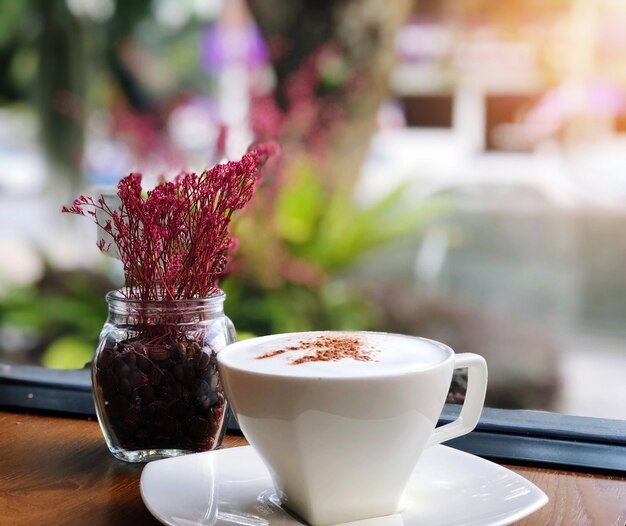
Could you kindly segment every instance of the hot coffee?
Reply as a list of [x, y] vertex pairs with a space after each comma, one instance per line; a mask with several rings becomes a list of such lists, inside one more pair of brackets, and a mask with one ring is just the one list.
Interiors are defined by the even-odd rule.
[[[218, 364], [226, 393], [244, 434], [268, 467], [282, 504], [314, 526], [322, 526], [395, 513], [401, 509], [401, 497], [405, 486], [425, 447], [470, 432], [478, 421], [485, 395], [487, 371], [483, 358], [470, 354], [455, 355], [449, 347], [430, 340], [393, 334], [360, 332], [311, 332], [268, 336], [234, 343], [218, 353]], [[459, 419], [435, 430], [455, 368], [467, 368], [469, 377], [466, 399]]]
[[401, 335], [365, 332], [359, 333], [323, 332], [303, 334], [281, 335], [265, 337], [257, 346], [242, 346], [233, 349], [223, 356], [223, 360], [228, 366], [261, 374], [306, 377], [360, 377], [407, 373], [430, 367], [445, 361], [449, 356], [447, 348], [436, 342]]

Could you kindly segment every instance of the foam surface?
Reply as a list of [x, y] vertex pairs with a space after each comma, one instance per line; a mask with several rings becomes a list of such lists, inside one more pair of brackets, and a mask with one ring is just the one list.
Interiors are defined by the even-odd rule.
[[[219, 355], [220, 361], [231, 367], [267, 374], [286, 376], [327, 377], [373, 376], [399, 373], [424, 369], [445, 361], [451, 354], [447, 347], [436, 342], [409, 336], [366, 332], [310, 332], [284, 335], [274, 335], [236, 343], [223, 350]], [[325, 337], [348, 338], [351, 343], [357, 338], [359, 348], [367, 355], [369, 359], [342, 358], [336, 361], [302, 360], [303, 357], [313, 357], [324, 345], [319, 344]]]

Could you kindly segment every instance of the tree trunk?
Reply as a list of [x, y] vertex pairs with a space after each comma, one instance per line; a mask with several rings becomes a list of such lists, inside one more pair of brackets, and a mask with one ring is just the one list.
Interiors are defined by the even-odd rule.
[[378, 109], [389, 93], [389, 80], [394, 60], [394, 40], [397, 32], [410, 13], [414, 0], [395, 0], [391, 3], [378, 0], [248, 0], [252, 13], [269, 44], [278, 85], [283, 85], [290, 75], [295, 72], [307, 57], [327, 43], [331, 43], [339, 48], [348, 67], [362, 88], [347, 94], [343, 103], [348, 123], [332, 138], [333, 150], [327, 163], [326, 176], [331, 180], [350, 184], [355, 181], [368, 148], [371, 135], [375, 128]]
[[[62, 174], [70, 185], [74, 187], [84, 184], [81, 172], [81, 163], [84, 135], [85, 105], [85, 65], [83, 32], [78, 21], [69, 12], [65, 3], [41, 1], [36, 4], [42, 23], [42, 28], [38, 43], [39, 51], [39, 65], [35, 92], [41, 123], [42, 142], [57, 174]], [[58, 184], [63, 180], [57, 178], [54, 183]]]

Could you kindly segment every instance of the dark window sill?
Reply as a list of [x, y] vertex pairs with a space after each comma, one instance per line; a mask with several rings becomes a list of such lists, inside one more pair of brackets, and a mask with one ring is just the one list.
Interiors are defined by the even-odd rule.
[[[446, 445], [501, 463], [553, 468], [625, 476], [626, 472], [626, 421], [571, 416], [537, 411], [515, 411], [485, 408], [477, 429], [466, 436], [449, 441]], [[6, 366], [0, 364], [0, 408], [12, 410], [53, 414], [77, 417], [95, 417], [95, 411], [91, 390], [90, 370], [55, 371], [33, 366]], [[458, 412], [458, 407], [447, 404], [439, 424], [453, 420]], [[240, 433], [237, 423], [232, 418], [229, 424], [229, 433]]]
[[[553, 413], [524, 410], [508, 410], [485, 408], [477, 428], [470, 434], [447, 442], [446, 445], [501, 463], [551, 468], [610, 475], [626, 475], [626, 421], [585, 417], [578, 417]], [[447, 405], [439, 423], [446, 423], [452, 420], [458, 412], [458, 407]]]
[[0, 408], [11, 409], [32, 412], [39, 412], [79, 417], [95, 417], [95, 408], [92, 396], [90, 370], [86, 369], [76, 370], [56, 370], [33, 366], [0, 364]]

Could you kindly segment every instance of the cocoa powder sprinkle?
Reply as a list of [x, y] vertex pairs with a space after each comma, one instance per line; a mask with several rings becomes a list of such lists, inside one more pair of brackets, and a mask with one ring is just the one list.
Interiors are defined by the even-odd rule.
[[312, 351], [312, 354], [307, 354], [291, 359], [288, 363], [291, 365], [297, 365], [309, 362], [325, 362], [338, 361], [344, 359], [352, 359], [358, 361], [374, 361], [374, 350], [365, 345], [359, 337], [339, 335], [335, 336], [323, 335], [313, 339], [302, 341], [297, 344], [267, 353], [257, 357], [257, 359], [265, 359], [284, 354], [289, 351]]
[[286, 349], [281, 349], [283, 350], [278, 350], [270, 352], [267, 353], [257, 357], [256, 359], [265, 359], [274, 357], [282, 354], [286, 352]]

